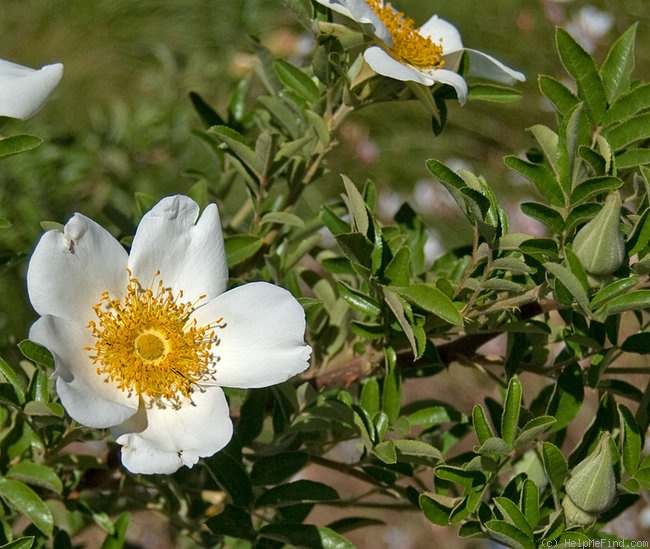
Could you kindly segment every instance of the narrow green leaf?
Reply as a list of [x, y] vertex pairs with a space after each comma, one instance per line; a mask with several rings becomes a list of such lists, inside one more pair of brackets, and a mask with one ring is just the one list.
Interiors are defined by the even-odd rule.
[[630, 83], [630, 77], [635, 65], [634, 52], [634, 46], [636, 35], [637, 24], [634, 24], [623, 33], [613, 44], [600, 70], [600, 73], [608, 102], [612, 103], [614, 99], [622, 93], [628, 90]]
[[633, 275], [626, 278], [617, 280], [606, 286], [597, 292], [593, 297], [591, 302], [591, 306], [594, 310], [604, 305], [613, 298], [625, 293], [635, 287], [639, 282], [639, 276]]
[[590, 144], [590, 139], [589, 126], [585, 114], [584, 103], [581, 102], [569, 113], [561, 119], [559, 131], [558, 156], [558, 169], [560, 174], [559, 182], [565, 194], [570, 195], [581, 164], [579, 161], [579, 151], [581, 146]]
[[[532, 181], [540, 193], [551, 205], [558, 206], [564, 205], [565, 200], [563, 190], [557, 180], [556, 175], [542, 164], [536, 164], [519, 158], [515, 156], [506, 156], [504, 160], [505, 164], [510, 168], [518, 172]], [[557, 159], [554, 166], [557, 172]]]
[[302, 479], [274, 487], [260, 494], [255, 503], [256, 508], [265, 507], [282, 507], [302, 503], [339, 500], [339, 495], [335, 489], [323, 483], [309, 480]]
[[8, 506], [27, 517], [41, 532], [47, 536], [51, 536], [54, 524], [52, 513], [45, 503], [32, 489], [22, 482], [8, 478], [0, 477], [0, 496]]
[[627, 337], [621, 345], [621, 350], [629, 353], [646, 354], [650, 354], [650, 332], [638, 332], [640, 333], [633, 334]]
[[549, 442], [544, 442], [542, 446], [542, 458], [545, 471], [548, 478], [558, 494], [560, 493], [564, 485], [564, 481], [568, 475], [568, 465], [561, 451], [556, 446]]
[[240, 234], [227, 237], [224, 239], [226, 253], [228, 261], [228, 266], [231, 268], [242, 263], [256, 254], [261, 249], [263, 242], [259, 236], [253, 235]]
[[340, 295], [352, 308], [369, 316], [375, 318], [381, 313], [381, 307], [374, 299], [362, 292], [351, 287], [347, 284], [343, 282], [339, 282], [337, 287]]
[[360, 398], [360, 404], [370, 416], [374, 416], [380, 409], [380, 389], [379, 384], [376, 378], [372, 377], [363, 382]]
[[243, 507], [247, 506], [251, 502], [253, 498], [252, 488], [248, 474], [242, 463], [241, 458], [231, 454], [228, 448], [219, 452], [205, 461], [216, 481], [232, 500], [234, 504]]
[[484, 525], [490, 534], [502, 542], [507, 546], [516, 549], [536, 549], [536, 545], [533, 539], [520, 529], [513, 525], [503, 520], [489, 520]]
[[48, 466], [27, 461], [23, 461], [16, 464], [9, 469], [5, 477], [8, 478], [48, 489], [59, 494], [63, 491], [63, 483], [53, 469]]
[[303, 219], [297, 215], [289, 212], [270, 212], [261, 217], [260, 224], [269, 223], [295, 227], [302, 229], [305, 227], [305, 223]]
[[244, 137], [236, 131], [227, 126], [213, 126], [207, 132], [211, 134], [216, 135], [233, 154], [256, 176], [258, 180], [261, 179], [264, 171], [265, 163], [247, 143]]
[[432, 313], [453, 325], [463, 326], [463, 319], [458, 310], [447, 296], [435, 287], [424, 284], [414, 284], [409, 286], [398, 288], [394, 288], [399, 294], [405, 297], [414, 304], [427, 311]]
[[387, 347], [385, 351], [386, 363], [386, 374], [384, 377], [382, 385], [382, 409], [387, 415], [390, 424], [393, 424], [399, 416], [402, 403], [402, 380], [400, 371], [396, 364], [396, 354], [393, 348]]
[[198, 93], [194, 92], [190, 92], [189, 95], [191, 101], [195, 109], [199, 115], [207, 125], [208, 127], [215, 126], [224, 126], [227, 124], [220, 115], [206, 103]]
[[512, 447], [508, 444], [500, 437], [491, 437], [488, 439], [475, 450], [478, 454], [485, 455], [485, 454], [489, 455], [504, 456], [510, 455], [512, 451]]
[[616, 166], [620, 169], [625, 169], [634, 168], [640, 165], [645, 165], [650, 164], [650, 149], [638, 148], [627, 149], [616, 156]]
[[534, 441], [539, 435], [548, 430], [555, 424], [556, 420], [553, 416], [541, 416], [540, 417], [534, 418], [528, 421], [522, 428], [513, 445], [515, 449], [520, 449]]
[[520, 507], [528, 523], [534, 530], [540, 518], [540, 510], [539, 493], [536, 483], [527, 477], [524, 481], [521, 493]]
[[606, 127], [623, 120], [631, 117], [642, 111], [650, 109], [650, 83], [644, 83], [617, 98], [607, 111], [603, 119], [603, 125]]
[[603, 132], [605, 137], [614, 151], [619, 151], [632, 144], [650, 138], [650, 113], [644, 113], [631, 118], [627, 119], [619, 124], [612, 126]]
[[538, 84], [541, 92], [555, 107], [558, 112], [563, 115], [567, 114], [576, 107], [580, 100], [576, 97], [572, 91], [557, 80], [547, 75], [540, 75], [538, 79]]
[[31, 341], [26, 339], [21, 341], [18, 346], [23, 356], [36, 364], [42, 365], [49, 369], [54, 369], [54, 360], [51, 353], [44, 347]]
[[472, 490], [476, 488], [484, 485], [487, 479], [485, 475], [482, 471], [474, 470], [468, 470], [453, 466], [447, 465], [440, 465], [434, 469], [434, 474], [436, 478], [457, 484], [468, 490]]
[[101, 546], [101, 549], [121, 549], [124, 547], [126, 540], [126, 535], [130, 519], [130, 514], [127, 512], [122, 512], [115, 522], [114, 532], [107, 534]]
[[309, 101], [315, 101], [319, 99], [320, 93], [317, 85], [310, 77], [297, 67], [282, 59], [276, 59], [274, 63], [274, 68], [276, 72], [283, 84], [295, 91], [302, 97]]
[[232, 537], [251, 541], [255, 539], [256, 534], [249, 513], [243, 509], [230, 504], [226, 504], [222, 512], [206, 521], [207, 526], [213, 534]]
[[482, 83], [473, 83], [469, 86], [468, 95], [468, 100], [477, 100], [500, 103], [509, 103], [517, 101], [521, 99], [522, 93], [510, 87], [500, 86], [492, 84]]
[[590, 314], [590, 307], [588, 295], [577, 276], [568, 268], [560, 264], [548, 262], [543, 264], [544, 268], [563, 284], [563, 285], [575, 299], [578, 304], [585, 313]]
[[302, 469], [309, 462], [309, 455], [304, 452], [283, 452], [275, 455], [263, 456], [256, 460], [251, 470], [250, 476], [251, 482], [254, 486], [265, 485], [279, 484], [292, 476]]
[[551, 166], [556, 179], [559, 174], [557, 162], [558, 158], [558, 134], [546, 126], [541, 124], [537, 124], [528, 129], [533, 135], [538, 143], [546, 159]]
[[523, 202], [520, 206], [522, 212], [526, 215], [544, 224], [555, 233], [563, 233], [565, 222], [561, 214], [556, 210], [546, 205], [534, 202]]
[[348, 540], [339, 534], [327, 527], [299, 523], [274, 523], [263, 526], [259, 531], [259, 535], [266, 538], [278, 541], [293, 547], [301, 547], [307, 549], [354, 549], [354, 545]]
[[27, 536], [19, 538], [1, 546], [0, 549], [31, 549], [36, 538], [32, 536]]
[[42, 143], [42, 139], [36, 136], [24, 134], [25, 135], [17, 135], [5, 137], [0, 137], [0, 157], [3, 157], [21, 153], [36, 148]]
[[598, 318], [603, 318], [610, 315], [618, 314], [625, 311], [634, 310], [638, 310], [650, 308], [650, 290], [636, 290], [613, 298], [606, 303], [597, 313]]
[[595, 125], [599, 123], [604, 113], [607, 102], [603, 85], [595, 63], [591, 57], [576, 41], [569, 33], [562, 28], [558, 28], [556, 34], [556, 43], [562, 63], [567, 71], [576, 81], [579, 93], [585, 102], [591, 118]]
[[511, 524], [526, 534], [529, 538], [533, 538], [533, 530], [526, 517], [524, 514], [514, 502], [506, 497], [495, 497], [494, 502], [501, 513], [505, 521]]
[[421, 458], [425, 461], [444, 461], [444, 457], [439, 449], [427, 443], [420, 440], [402, 439], [399, 438], [392, 441], [399, 456], [411, 456]]
[[501, 420], [501, 437], [509, 446], [513, 443], [517, 432], [523, 391], [521, 383], [516, 377], [510, 379], [505, 399], [503, 414]]
[[475, 432], [476, 432], [478, 444], [482, 445], [490, 438], [494, 437], [495, 435], [489, 423], [484, 410], [481, 405], [478, 404], [474, 406], [472, 413], [472, 420]]
[[641, 457], [642, 445], [642, 438], [639, 427], [636, 422], [633, 415], [625, 405], [619, 403], [618, 409], [623, 432], [623, 437], [622, 460], [625, 470], [629, 475], [634, 476], [638, 469]]
[[386, 288], [384, 290], [384, 298], [386, 303], [390, 308], [408, 340], [415, 355], [419, 358], [420, 352], [415, 338], [415, 334], [413, 328], [409, 323], [405, 313], [405, 307], [403, 302], [399, 295], [393, 291]]
[[25, 389], [17, 373], [5, 360], [0, 357], [0, 381], [3, 377], [12, 387], [16, 396], [17, 404], [21, 405], [25, 403]]
[[574, 207], [601, 194], [607, 194], [619, 188], [623, 185], [623, 181], [616, 177], [604, 176], [587, 179], [583, 181], [574, 188], [571, 194], [570, 203]]
[[450, 506], [444, 504], [433, 496], [436, 494], [429, 495], [424, 493], [419, 496], [418, 501], [421, 509], [428, 520], [434, 524], [445, 526], [449, 526], [449, 518], [453, 508]]
[[578, 365], [573, 364], [564, 368], [557, 380], [551, 399], [548, 406], [547, 415], [557, 418], [555, 423], [551, 431], [555, 432], [567, 426], [573, 419], [580, 409], [584, 400], [584, 392], [583, 375], [582, 371]]

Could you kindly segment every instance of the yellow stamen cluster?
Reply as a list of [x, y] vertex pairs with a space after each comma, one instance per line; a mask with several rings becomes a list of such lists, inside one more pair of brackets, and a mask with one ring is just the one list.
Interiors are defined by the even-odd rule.
[[[103, 293], [99, 302], [93, 307], [98, 319], [88, 324], [95, 341], [94, 346], [86, 348], [97, 367], [97, 374], [105, 377], [105, 382], [117, 384], [121, 391], [144, 397], [145, 402], [150, 405], [179, 408], [184, 398], [191, 398], [197, 383], [214, 378], [210, 368], [212, 346], [219, 343], [214, 331], [223, 319], [209, 325], [198, 327], [195, 319], [191, 320], [190, 315], [203, 296], [193, 303], [182, 302], [182, 290], [175, 296], [159, 278], [155, 292], [150, 288], [143, 288], [130, 271], [126, 294], [121, 300], [111, 299], [108, 292]], [[153, 287], [159, 271], [152, 282]]]
[[424, 70], [444, 67], [442, 56], [443, 49], [441, 45], [434, 42], [430, 37], [426, 37], [419, 33], [413, 20], [402, 13], [394, 9], [390, 3], [385, 3], [381, 0], [367, 0], [368, 4], [387, 28], [393, 40], [393, 45], [390, 49], [391, 54], [398, 60]]

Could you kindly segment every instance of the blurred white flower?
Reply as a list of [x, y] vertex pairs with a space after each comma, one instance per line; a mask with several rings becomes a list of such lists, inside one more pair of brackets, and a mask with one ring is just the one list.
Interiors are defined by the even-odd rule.
[[468, 53], [469, 59], [468, 76], [483, 78], [510, 85], [526, 79], [523, 74], [508, 67], [494, 58], [480, 51], [463, 47], [460, 34], [456, 27], [435, 15], [418, 29], [414, 21], [381, 0], [316, 0], [320, 3], [358, 22], [377, 39], [378, 45], [371, 46], [364, 53], [364, 57], [369, 66], [377, 73], [397, 80], [414, 82], [429, 87], [437, 83], [449, 84], [455, 89], [459, 101], [462, 105], [467, 100], [467, 85], [465, 79], [457, 72], [463, 51]]
[[227, 291], [228, 270], [218, 212], [215, 204], [209, 204], [199, 218], [199, 206], [185, 195], [164, 198], [141, 219], [129, 253], [104, 228], [81, 214], [75, 214], [61, 231], [53, 230], [44, 233], [29, 262], [27, 281], [30, 301], [40, 317], [30, 329], [29, 339], [48, 348], [54, 355], [56, 388], [64, 407], [73, 419], [91, 428], [109, 428], [122, 450], [122, 463], [133, 473], [172, 473], [183, 465], [189, 466], [223, 448], [231, 439], [232, 427], [223, 387], [255, 388], [283, 382], [307, 368], [311, 349], [304, 341], [305, 317], [302, 307], [288, 291], [265, 282], [252, 282]]
[[24, 120], [35, 114], [43, 105], [61, 79], [63, 72], [63, 65], [59, 63], [44, 66], [39, 70], [33, 69], [4, 60], [0, 58], [0, 116], [2, 116]]
[[604, 35], [613, 27], [615, 20], [614, 16], [608, 12], [600, 10], [593, 5], [583, 6], [576, 14], [575, 13], [566, 25], [566, 29], [574, 38], [587, 52], [592, 53]]

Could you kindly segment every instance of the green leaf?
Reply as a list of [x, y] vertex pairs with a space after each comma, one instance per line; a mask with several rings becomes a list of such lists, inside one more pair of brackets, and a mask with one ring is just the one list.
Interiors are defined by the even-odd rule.
[[323, 483], [309, 480], [302, 479], [274, 487], [260, 494], [255, 503], [256, 508], [265, 507], [281, 507], [303, 503], [327, 501], [334, 501], [339, 499], [339, 495], [335, 489]]
[[520, 205], [521, 211], [528, 216], [544, 224], [555, 233], [562, 233], [564, 229], [565, 223], [561, 214], [556, 210], [543, 204], [532, 202], [525, 202]]
[[630, 77], [635, 65], [634, 52], [634, 48], [637, 24], [634, 24], [623, 33], [613, 44], [600, 70], [600, 73], [608, 102], [612, 103], [614, 99], [622, 93], [628, 90], [630, 83]]
[[374, 416], [380, 409], [380, 391], [379, 384], [376, 378], [372, 377], [363, 382], [360, 398], [360, 404], [370, 416]]
[[410, 283], [411, 277], [411, 249], [407, 246], [402, 246], [397, 251], [384, 270], [383, 277], [387, 284], [393, 286], [406, 286]]
[[44, 347], [29, 340], [23, 340], [17, 345], [24, 357], [35, 363], [46, 367], [49, 369], [54, 369], [54, 360], [51, 353]]
[[607, 102], [603, 85], [595, 63], [591, 57], [575, 40], [569, 33], [562, 28], [558, 28], [556, 34], [556, 42], [561, 61], [568, 73], [575, 79], [580, 96], [585, 101], [590, 117], [595, 124], [599, 123], [604, 113]]
[[473, 490], [484, 485], [487, 479], [484, 472], [476, 470], [468, 470], [453, 466], [447, 465], [440, 465], [434, 469], [434, 474], [436, 478], [457, 484], [468, 490]]
[[481, 444], [479, 448], [475, 449], [476, 453], [483, 455], [488, 454], [486, 455], [506, 456], [512, 453], [512, 447], [508, 444], [500, 437], [491, 437]]
[[227, 503], [222, 512], [215, 516], [208, 519], [205, 523], [212, 533], [222, 536], [228, 536], [251, 541], [255, 539], [256, 534], [252, 522], [251, 517], [245, 510]]
[[10, 468], [6, 474], [6, 478], [45, 488], [59, 494], [63, 491], [63, 483], [53, 469], [48, 466], [27, 461], [21, 461]]
[[319, 99], [320, 93], [317, 84], [306, 74], [297, 67], [282, 59], [276, 59], [274, 62], [274, 68], [281, 81], [285, 85], [299, 94], [302, 98], [312, 102]]
[[623, 185], [623, 181], [616, 177], [604, 176], [587, 179], [583, 181], [574, 188], [571, 194], [570, 201], [571, 205], [575, 206], [596, 197], [601, 194], [607, 194], [619, 188]]
[[621, 345], [621, 350], [629, 353], [633, 353], [645, 355], [650, 353], [650, 332], [638, 332], [640, 333], [633, 334], [627, 337]]
[[556, 278], [569, 292], [573, 297], [584, 312], [590, 315], [590, 308], [588, 295], [577, 276], [569, 269], [561, 264], [547, 262], [543, 264], [544, 268]]
[[304, 452], [283, 452], [278, 454], [267, 456], [262, 456], [255, 461], [250, 474], [250, 480], [253, 485], [264, 485], [279, 484], [292, 476], [301, 470], [309, 462], [309, 455]]
[[262, 179], [265, 167], [265, 163], [247, 143], [244, 137], [236, 131], [229, 127], [225, 126], [213, 126], [208, 131], [208, 133], [216, 135], [233, 154], [256, 176], [258, 180]]
[[253, 498], [251, 483], [248, 475], [240, 459], [231, 454], [230, 450], [226, 449], [219, 452], [205, 461], [216, 481], [220, 486], [230, 497], [235, 505], [243, 507], [247, 506]]
[[396, 365], [396, 353], [392, 347], [385, 348], [386, 368], [386, 374], [384, 377], [382, 385], [382, 409], [387, 415], [390, 424], [394, 424], [399, 416], [402, 402], [402, 382], [400, 370]]
[[394, 288], [399, 294], [405, 297], [414, 304], [429, 312], [434, 314], [449, 323], [458, 326], [463, 326], [463, 319], [458, 310], [447, 296], [435, 287], [424, 284], [414, 284], [409, 286], [398, 288]]
[[634, 476], [638, 469], [641, 456], [642, 446], [642, 438], [639, 427], [632, 414], [628, 408], [622, 404], [617, 404], [623, 432], [623, 445], [621, 457], [625, 470], [629, 475]]
[[47, 536], [52, 536], [54, 523], [52, 513], [45, 503], [32, 489], [22, 482], [7, 478], [0, 477], [0, 496], [8, 506], [27, 517], [41, 532]]
[[523, 391], [521, 383], [516, 377], [510, 379], [505, 399], [503, 414], [501, 420], [501, 438], [509, 445], [513, 444], [517, 431]]
[[468, 100], [477, 100], [500, 103], [509, 103], [517, 101], [521, 99], [522, 93], [510, 87], [501, 86], [492, 84], [482, 83], [473, 83], [469, 85], [468, 96]]
[[449, 518], [452, 511], [453, 507], [446, 505], [437, 499], [435, 494], [430, 494], [432, 495], [421, 493], [418, 499], [419, 506], [428, 520], [434, 524], [445, 526], [449, 526]]
[[614, 126], [612, 126], [603, 132], [604, 136], [611, 146], [614, 151], [619, 151], [632, 144], [638, 141], [647, 140], [650, 136], [650, 113], [644, 113], [628, 119]]
[[568, 465], [562, 453], [558, 447], [549, 442], [544, 442], [542, 445], [542, 458], [545, 471], [548, 478], [558, 494], [561, 493], [565, 480], [568, 475]]
[[190, 92], [189, 95], [191, 101], [195, 109], [199, 115], [207, 125], [208, 127], [215, 126], [224, 126], [227, 124], [223, 119], [212, 107], [208, 105], [198, 93], [194, 92]]
[[650, 83], [645, 83], [634, 88], [628, 92], [622, 95], [610, 106], [603, 119], [603, 125], [606, 127], [623, 120], [631, 117], [644, 110], [650, 109]]
[[393, 440], [387, 441], [393, 443], [399, 457], [400, 456], [409, 456], [421, 458], [426, 462], [435, 461], [443, 461], [444, 459], [442, 454], [439, 449], [427, 443], [420, 440], [402, 439], [395, 439]]
[[37, 136], [25, 134], [23, 135], [19, 135], [4, 137], [0, 136], [0, 157], [9, 156], [31, 150], [39, 146], [43, 140]]
[[335, 235], [336, 240], [346, 257], [357, 265], [370, 272], [372, 265], [372, 256], [374, 248], [372, 242], [368, 239], [366, 235], [356, 232], [342, 233]]
[[337, 287], [340, 295], [352, 308], [369, 316], [375, 318], [381, 313], [381, 308], [378, 302], [364, 293], [351, 287], [347, 284], [343, 282], [339, 282]]
[[494, 502], [496, 506], [502, 514], [505, 521], [513, 525], [526, 534], [529, 538], [533, 538], [533, 530], [531, 525], [524, 514], [514, 502], [506, 497], [495, 497]]
[[591, 300], [591, 306], [594, 310], [610, 301], [613, 298], [625, 293], [635, 287], [639, 283], [639, 279], [635, 274], [629, 277], [617, 280], [606, 286], [596, 293]]
[[351, 226], [354, 231], [360, 233], [365, 236], [368, 236], [370, 222], [367, 205], [363, 197], [357, 188], [347, 176], [342, 176], [346, 192], [343, 198], [349, 210], [351, 221]]
[[513, 444], [514, 448], [517, 450], [534, 441], [539, 435], [548, 430], [556, 423], [556, 419], [551, 416], [539, 416], [541, 417], [534, 418], [528, 421], [522, 428], [519, 434]]
[[604, 318], [610, 315], [618, 314], [625, 311], [634, 310], [638, 310], [650, 308], [650, 290], [636, 290], [610, 299], [597, 313], [596, 318]]
[[472, 413], [472, 420], [475, 432], [476, 432], [478, 444], [482, 445], [489, 439], [495, 436], [495, 435], [488, 421], [484, 410], [481, 405], [478, 404], [474, 406]]
[[521, 509], [529, 525], [534, 529], [540, 518], [540, 510], [539, 493], [536, 483], [530, 479], [528, 477], [524, 482], [521, 493], [521, 498], [520, 503]]
[[572, 364], [564, 368], [564, 369], [558, 378], [550, 401], [548, 407], [547, 415], [555, 417], [557, 421], [551, 429], [555, 432], [567, 426], [573, 419], [580, 409], [584, 400], [583, 372], [577, 364]]
[[507, 546], [516, 549], [537, 549], [533, 539], [520, 529], [513, 525], [503, 520], [489, 520], [484, 525], [490, 534], [502, 542]]
[[581, 146], [589, 144], [590, 140], [589, 129], [585, 115], [584, 103], [578, 103], [576, 107], [561, 120], [559, 132], [558, 155], [558, 169], [560, 174], [559, 182], [562, 187], [565, 194], [570, 195], [573, 188], [574, 182], [579, 172], [580, 163], [578, 154]]
[[541, 124], [537, 124], [529, 128], [529, 130], [533, 135], [538, 143], [546, 159], [552, 167], [554, 175], [557, 177], [559, 174], [557, 162], [558, 158], [558, 134], [546, 126]]
[[538, 79], [538, 84], [541, 92], [555, 107], [560, 114], [566, 115], [575, 108], [579, 101], [578, 97], [575, 96], [572, 91], [557, 80], [547, 75], [540, 75]]
[[634, 168], [640, 165], [650, 164], [650, 149], [634, 148], [636, 149], [627, 149], [616, 156], [616, 166], [620, 169], [625, 169]]
[[229, 268], [236, 266], [251, 258], [260, 250], [263, 245], [263, 241], [259, 236], [255, 235], [240, 234], [227, 237], [224, 239], [225, 249], [228, 261]]
[[384, 292], [384, 298], [386, 303], [393, 313], [408, 340], [415, 355], [417, 358], [421, 354], [416, 341], [414, 331], [405, 314], [405, 305], [399, 295], [385, 287]]
[[259, 535], [271, 539], [287, 544], [294, 547], [301, 547], [307, 549], [354, 549], [354, 545], [348, 540], [328, 527], [311, 525], [298, 523], [293, 524], [289, 523], [277, 523], [266, 525], [259, 530]]
[[17, 400], [17, 404], [21, 405], [25, 403], [25, 389], [17, 373], [5, 360], [0, 357], [0, 380], [3, 378], [10, 384], [14, 391]]
[[532, 181], [540, 193], [551, 205], [558, 206], [563, 206], [565, 201], [563, 190], [557, 180], [556, 175], [542, 164], [538, 164], [527, 161], [514, 156], [507, 156], [503, 159], [506, 165]]
[[115, 526], [114, 531], [106, 536], [101, 546], [101, 549], [121, 549], [124, 547], [126, 540], [126, 535], [130, 519], [130, 514], [127, 512], [122, 512], [115, 522]]
[[36, 538], [32, 536], [28, 536], [26, 537], [22, 537], [1, 546], [0, 545], [0, 549], [31, 549]]
[[289, 212], [279, 212], [270, 212], [261, 217], [260, 224], [268, 223], [296, 227], [300, 229], [305, 229], [305, 223], [303, 219], [297, 215]]

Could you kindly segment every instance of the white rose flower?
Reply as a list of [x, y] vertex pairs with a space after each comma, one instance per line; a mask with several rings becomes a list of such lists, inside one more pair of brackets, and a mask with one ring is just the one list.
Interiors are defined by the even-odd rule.
[[122, 463], [133, 473], [172, 473], [183, 465], [191, 467], [201, 458], [213, 455], [230, 441], [233, 429], [223, 387], [254, 388], [280, 383], [307, 369], [311, 350], [304, 340], [305, 312], [289, 291], [265, 282], [251, 282], [227, 291], [228, 272], [217, 206], [210, 203], [199, 218], [199, 206], [187, 196], [166, 197], [141, 218], [129, 254], [107, 230], [81, 214], [75, 214], [61, 231], [51, 229], [42, 236], [30, 260], [27, 275], [29, 299], [40, 317], [31, 327], [29, 339], [50, 349], [55, 359], [56, 390], [69, 415], [84, 426], [109, 429], [122, 449]]
[[465, 104], [467, 97], [467, 84], [464, 78], [456, 72], [463, 52], [467, 52], [469, 59], [468, 76], [483, 78], [510, 85], [526, 79], [523, 74], [508, 67], [496, 59], [482, 52], [463, 46], [460, 34], [455, 26], [435, 15], [418, 29], [414, 21], [381, 0], [316, 0], [321, 4], [358, 22], [365, 30], [369, 29], [379, 43], [369, 47], [364, 53], [364, 58], [370, 67], [378, 74], [401, 81], [411, 81], [426, 86], [431, 86], [438, 82], [451, 85], [455, 90], [460, 103]]
[[45, 66], [38, 70], [33, 69], [4, 60], [0, 58], [0, 116], [25, 120], [35, 114], [43, 105], [61, 79], [63, 72], [63, 65], [59, 63]]

